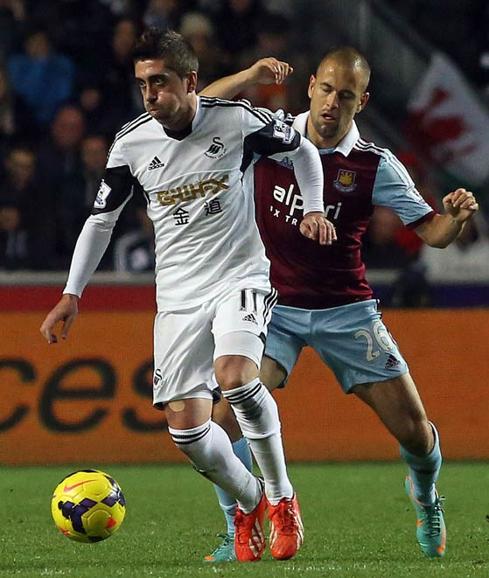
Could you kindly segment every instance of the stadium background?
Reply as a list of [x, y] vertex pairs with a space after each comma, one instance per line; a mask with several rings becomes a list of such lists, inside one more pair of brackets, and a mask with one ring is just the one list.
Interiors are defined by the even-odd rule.
[[[126, 210], [111, 247], [82, 302], [82, 312], [69, 341], [53, 349], [43, 342], [37, 330], [46, 312], [58, 300], [75, 240], [94, 198], [110, 141], [119, 127], [142, 111], [133, 80], [129, 48], [143, 24], [179, 29], [193, 43], [201, 59], [200, 86], [271, 54], [293, 63], [296, 72], [284, 88], [261, 87], [244, 96], [259, 105], [299, 112], [307, 108], [306, 83], [322, 53], [332, 46], [349, 42], [364, 52], [372, 65], [371, 103], [358, 119], [363, 136], [395, 151], [412, 172], [423, 196], [439, 208], [442, 195], [457, 186], [469, 186], [481, 200], [482, 213], [461, 242], [441, 256], [426, 249], [388, 211], [376, 211], [364, 249], [371, 281], [383, 303], [387, 323], [408, 360], [428, 410], [442, 433], [446, 458], [489, 459], [489, 434], [486, 426], [489, 328], [489, 240], [486, 222], [489, 200], [489, 22], [488, 2], [313, 0], [300, 2], [289, 0], [84, 0], [3, 0], [0, 4], [0, 380], [3, 401], [0, 410], [0, 464], [162, 462], [180, 459], [169, 441], [162, 416], [151, 408], [151, 338], [154, 303], [151, 242], [143, 207], [136, 202]], [[373, 416], [354, 399], [342, 395], [333, 378], [310, 351], [305, 353], [286, 390], [278, 393], [287, 452], [290, 461], [396, 459], [398, 450]], [[443, 7], [444, 26], [432, 26]]]

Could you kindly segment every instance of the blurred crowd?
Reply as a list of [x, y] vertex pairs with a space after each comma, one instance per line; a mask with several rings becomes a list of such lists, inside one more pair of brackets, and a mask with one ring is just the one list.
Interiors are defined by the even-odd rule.
[[489, 2], [485, 0], [472, 0], [468, 1], [452, 0], [392, 0], [392, 5], [398, 12], [401, 17], [438, 48], [450, 56], [476, 86], [489, 98]]
[[[133, 78], [132, 47], [143, 26], [177, 29], [191, 42], [200, 59], [200, 88], [219, 77], [248, 65], [260, 57], [271, 54], [294, 62], [296, 77], [300, 76], [303, 56], [293, 53], [290, 20], [284, 13], [287, 2], [280, 2], [280, 14], [274, 10], [273, 3], [259, 0], [200, 1], [195, 0], [0, 0], [0, 270], [60, 270], [67, 269], [78, 233], [93, 203], [113, 137], [122, 125], [143, 112], [140, 95]], [[102, 267], [108, 269], [150, 270], [153, 266], [150, 231], [142, 208], [135, 199], [133, 208], [125, 211]], [[249, 95], [257, 105], [300, 111], [307, 106], [305, 90], [306, 75], [296, 94], [281, 87], [264, 87]]]
[[[0, 270], [67, 270], [78, 234], [92, 206], [113, 137], [120, 127], [143, 111], [140, 95], [133, 79], [132, 47], [143, 26], [177, 29], [191, 42], [200, 59], [200, 88], [218, 78], [247, 66], [259, 58], [272, 55], [294, 64], [294, 80], [287, 87], [262, 86], [245, 95], [255, 104], [273, 109], [284, 108], [294, 113], [308, 108], [306, 89], [311, 63], [301, 49], [296, 34], [302, 33], [293, 26], [295, 3], [291, 0], [0, 0]], [[367, 238], [365, 257], [369, 266], [379, 268], [402, 267], [415, 273], [424, 251], [417, 237], [402, 227], [398, 219], [390, 211], [378, 210]], [[153, 266], [152, 229], [146, 218], [142, 199], [133, 199], [132, 209], [125, 209], [101, 268], [136, 271], [151, 270]], [[436, 209], [441, 195], [414, 157], [408, 154], [402, 159], [413, 173], [422, 193]], [[487, 239], [486, 227], [468, 233], [468, 239], [461, 242], [461, 252], [475, 239]]]

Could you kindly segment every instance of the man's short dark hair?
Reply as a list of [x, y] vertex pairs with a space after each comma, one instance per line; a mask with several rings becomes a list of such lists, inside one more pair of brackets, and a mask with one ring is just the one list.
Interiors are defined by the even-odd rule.
[[193, 49], [187, 40], [182, 36], [174, 31], [170, 30], [163, 32], [155, 28], [150, 28], [142, 33], [133, 50], [133, 61], [149, 60], [160, 59], [164, 60], [167, 67], [172, 69], [182, 78], [193, 71], [197, 72], [199, 64], [198, 59]]

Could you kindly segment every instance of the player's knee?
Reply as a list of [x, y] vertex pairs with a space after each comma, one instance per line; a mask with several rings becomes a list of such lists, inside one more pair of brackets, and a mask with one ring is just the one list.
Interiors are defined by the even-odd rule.
[[225, 371], [218, 374], [216, 371], [216, 379], [218, 383], [222, 390], [226, 391], [240, 387], [246, 384], [247, 380], [245, 379], [238, 373], [231, 371], [227, 372]]
[[287, 377], [287, 372], [278, 362], [264, 355], [260, 370], [260, 378], [263, 384], [271, 391], [272, 391], [284, 383]]
[[430, 453], [433, 448], [434, 442], [434, 434], [430, 424], [425, 415], [420, 415], [418, 416], [411, 416], [409, 420], [406, 420], [405, 425], [399, 437], [399, 441], [403, 447], [407, 449], [412, 454], [421, 456]]
[[236, 356], [223, 356], [217, 359], [215, 363], [215, 377], [217, 382], [221, 388], [226, 391], [242, 386], [250, 382], [258, 376], [258, 368], [251, 360], [242, 356]]

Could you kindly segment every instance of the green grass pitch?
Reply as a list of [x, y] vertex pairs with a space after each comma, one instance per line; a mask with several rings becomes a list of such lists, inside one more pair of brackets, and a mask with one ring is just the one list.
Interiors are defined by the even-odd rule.
[[124, 577], [131, 578], [160, 577], [255, 577], [260, 578], [297, 577], [372, 578], [489, 577], [489, 463], [446, 463], [439, 484], [440, 492], [446, 496], [446, 518], [448, 530], [447, 554], [444, 559], [430, 560], [422, 555], [415, 541], [415, 516], [403, 491], [404, 467], [400, 464], [332, 464], [290, 465], [290, 473], [301, 500], [305, 529], [305, 544], [295, 559], [284, 562], [273, 561], [267, 551], [261, 563], [212, 565], [201, 560], [217, 543], [216, 534], [224, 528], [211, 485], [188, 466], [105, 466], [100, 468], [114, 476], [122, 486], [127, 502], [127, 516], [119, 532], [107, 541], [88, 545], [72, 542], [57, 532], [50, 516], [50, 493], [59, 481], [74, 469], [69, 467], [21, 468], [0, 467], [0, 576], [96, 578]]

